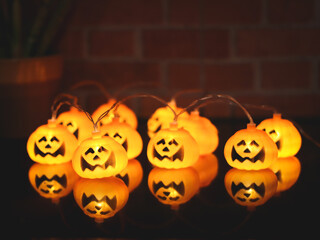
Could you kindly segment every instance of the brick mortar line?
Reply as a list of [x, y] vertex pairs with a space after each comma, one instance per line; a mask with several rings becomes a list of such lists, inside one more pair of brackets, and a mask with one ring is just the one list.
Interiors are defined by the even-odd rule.
[[133, 30], [139, 28], [142, 30], [197, 30], [202, 27], [205, 30], [217, 30], [232, 29], [239, 30], [250, 29], [254, 30], [263, 29], [277, 30], [290, 29], [296, 30], [301, 29], [318, 29], [320, 24], [315, 22], [313, 23], [270, 23], [264, 24], [260, 23], [254, 24], [225, 24], [209, 25], [205, 25], [201, 26], [200, 23], [196, 25], [187, 25], [183, 24], [179, 25], [138, 25], [140, 24], [132, 25], [112, 25], [108, 26], [108, 25], [102, 26], [104, 25], [98, 26], [94, 25], [74, 26], [69, 26], [67, 30], [74, 31], [84, 30], [83, 29], [100, 31], [107, 30]]
[[[168, 64], [182, 63], [183, 64], [200, 64], [201, 62], [200, 58], [194, 59], [187, 59], [183, 58], [179, 59], [171, 59], [145, 58], [143, 55], [141, 58], [133, 57], [95, 57], [88, 55], [87, 58], [78, 58], [66, 57], [64, 61], [71, 62], [93, 62], [108, 63], [112, 62], [137, 63], [162, 63], [164, 62]], [[242, 58], [240, 57], [220, 59], [203, 59], [204, 64], [220, 64], [224, 65], [242, 63], [250, 63], [258, 61], [262, 63], [267, 62], [280, 62], [278, 63], [287, 62], [299, 62], [316, 61], [320, 61], [320, 56], [283, 56], [285, 57], [277, 56], [270, 57], [246, 57]]]

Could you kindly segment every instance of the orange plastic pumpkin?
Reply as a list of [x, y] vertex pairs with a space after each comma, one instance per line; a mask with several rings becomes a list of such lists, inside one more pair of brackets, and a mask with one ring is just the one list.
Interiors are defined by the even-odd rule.
[[70, 110], [62, 113], [58, 116], [57, 121], [59, 124], [63, 125], [78, 139], [79, 143], [85, 139], [91, 137], [91, 134], [93, 130], [93, 126], [91, 122], [87, 117], [86, 114], [71, 106]]
[[200, 182], [200, 187], [204, 187], [209, 186], [212, 181], [214, 180], [217, 175], [218, 171], [218, 161], [217, 157], [213, 154], [207, 154], [205, 155], [200, 155], [199, 159], [192, 166], [197, 172], [199, 176]]
[[[130, 108], [123, 104], [120, 104], [117, 109], [117, 113], [120, 119], [120, 122], [124, 122], [136, 129], [138, 124], [137, 118], [135, 114]], [[116, 104], [116, 99], [110, 99], [107, 103], [103, 104], [100, 106], [93, 112], [92, 117], [95, 122], [105, 111], [106, 111], [111, 108], [115, 102]], [[103, 118], [100, 122], [100, 125], [103, 125], [111, 122], [111, 121], [114, 117], [114, 110], [111, 110], [108, 115]]]
[[295, 184], [299, 177], [301, 170], [301, 166], [300, 162], [297, 157], [291, 156], [293, 157], [281, 158], [280, 158], [271, 165], [270, 168], [275, 174], [277, 176], [278, 182], [277, 192], [285, 191], [289, 189]]
[[71, 162], [66, 163], [58, 164], [47, 165], [49, 164], [44, 164], [34, 163], [29, 170], [29, 180], [32, 186], [42, 197], [52, 199], [53, 202], [58, 202], [60, 198], [65, 196], [69, 194], [72, 190], [74, 183], [80, 178], [74, 171], [72, 167]]
[[110, 137], [102, 136], [100, 132], [94, 132], [91, 137], [81, 142], [81, 143], [74, 153], [72, 160], [72, 164], [74, 169], [78, 175], [84, 178], [102, 178], [106, 177], [113, 176], [121, 172], [127, 165], [128, 160], [126, 151], [120, 144]]
[[235, 169], [231, 169], [226, 173], [225, 178], [225, 186], [228, 193], [234, 200], [238, 204], [243, 206], [252, 207], [258, 206], [263, 204], [269, 199], [273, 196], [276, 191], [277, 187], [277, 178], [275, 174], [269, 169], [265, 169], [256, 171], [252, 171]]
[[113, 216], [120, 210], [124, 207], [127, 201], [129, 196], [129, 192], [127, 186], [123, 182], [123, 181], [115, 177], [107, 177], [109, 178], [95, 179], [81, 179], [75, 184], [74, 189], [74, 197], [78, 205], [83, 211], [87, 215], [92, 218], [94, 218], [96, 222], [103, 222], [104, 220]]
[[[174, 114], [170, 108], [168, 107], [161, 107], [156, 110], [149, 119], [147, 123], [148, 130], [148, 134], [150, 138], [154, 137], [157, 132], [161, 129], [169, 128], [170, 127], [170, 123], [174, 120]], [[178, 113], [183, 109], [177, 107], [175, 101], [172, 101], [168, 103], [173, 110], [177, 113]], [[189, 115], [186, 111], [179, 116], [179, 119], [187, 118]]]
[[161, 203], [169, 205], [174, 209], [178, 208], [179, 205], [185, 203], [191, 199], [199, 190], [200, 182], [199, 177], [197, 173], [193, 168], [189, 167], [190, 168], [175, 169], [171, 169], [155, 168], [150, 171], [148, 178], [148, 187], [151, 192]]
[[258, 170], [268, 168], [277, 158], [278, 153], [277, 148], [275, 144], [269, 136], [263, 131], [256, 128], [254, 124], [248, 124], [247, 129], [243, 129], [238, 131], [232, 136], [228, 140], [225, 145], [224, 151], [224, 155], [226, 160], [230, 166], [235, 168], [249, 170]]
[[181, 128], [178, 128], [176, 124], [172, 124], [170, 128], [166, 129], [161, 129], [155, 136], [151, 138], [148, 144], [147, 151], [147, 156], [149, 160], [153, 165], [158, 167], [171, 169], [172, 168], [183, 168], [188, 167], [192, 165], [196, 162], [199, 157], [199, 148], [196, 142], [189, 132]]
[[191, 112], [190, 116], [186, 118], [182, 118], [178, 120], [179, 125], [189, 132], [196, 141], [198, 144], [200, 152], [200, 156], [201, 155], [209, 154], [215, 151], [218, 146], [219, 141], [217, 128], [212, 124], [210, 120], [204, 117], [199, 116], [199, 112], [198, 111], [195, 111]]
[[78, 142], [74, 135], [68, 131], [65, 127], [58, 124], [56, 120], [49, 119], [47, 124], [41, 126], [36, 129], [30, 136], [27, 142], [27, 151], [31, 159], [36, 162], [47, 164], [57, 164], [66, 162], [70, 161], [75, 150], [78, 145]]
[[139, 133], [133, 128], [128, 124], [123, 122], [120, 122], [119, 118], [115, 117], [110, 123], [104, 125], [100, 128], [101, 134], [107, 136], [111, 137], [124, 147], [127, 152], [128, 158], [128, 159], [132, 159], [135, 158], [140, 155], [141, 151], [142, 151], [143, 145], [142, 139]]
[[301, 136], [299, 132], [293, 124], [288, 120], [281, 118], [281, 114], [274, 114], [272, 118], [266, 119], [261, 122], [257, 127], [257, 128], [266, 132], [271, 138], [275, 142], [278, 149], [278, 157], [281, 158], [293, 156], [298, 152], [301, 146], [302, 142]]
[[143, 170], [141, 165], [139, 161], [135, 159], [130, 159], [129, 161], [128, 159], [128, 163], [127, 167], [118, 174], [115, 176], [121, 179], [127, 186], [129, 190], [129, 192], [131, 192], [136, 188], [138, 187], [142, 180], [143, 174]]

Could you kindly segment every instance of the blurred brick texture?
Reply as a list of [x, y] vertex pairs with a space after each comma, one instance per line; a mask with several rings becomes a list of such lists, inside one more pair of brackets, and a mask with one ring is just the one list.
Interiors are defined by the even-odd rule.
[[[65, 58], [64, 80], [61, 89], [66, 90], [76, 83], [83, 80], [93, 80], [101, 82], [111, 94], [124, 87], [136, 82], [144, 82], [148, 84], [129, 88], [120, 95], [120, 97], [136, 93], [148, 93], [157, 95], [169, 101], [172, 95], [182, 90], [197, 89], [210, 93], [230, 94], [242, 103], [272, 105], [285, 115], [292, 117], [320, 117], [320, 1], [316, 0], [137, 0], [77, 0], [68, 20], [67, 27], [60, 45], [60, 49]], [[91, 111], [105, 100], [94, 88], [87, 87], [78, 90], [80, 102]], [[205, 106], [203, 110], [208, 117], [228, 117], [233, 114], [238, 115], [243, 114], [234, 107], [222, 102]], [[135, 99], [127, 102], [141, 118], [149, 116], [160, 104], [151, 99]], [[188, 93], [177, 98], [177, 102], [183, 106], [200, 97], [200, 93]], [[266, 114], [253, 109], [249, 110], [255, 114]]]

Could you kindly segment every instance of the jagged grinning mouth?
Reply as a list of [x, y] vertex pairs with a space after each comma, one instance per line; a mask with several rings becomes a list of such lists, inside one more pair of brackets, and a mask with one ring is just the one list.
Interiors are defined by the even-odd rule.
[[64, 156], [65, 152], [65, 147], [64, 142], [59, 149], [53, 153], [47, 152], [45, 153], [43, 152], [38, 148], [36, 144], [35, 143], [34, 149], [35, 155], [40, 155], [42, 157], [46, 157], [44, 156], [51, 155], [53, 157], [57, 157], [59, 155]]
[[177, 152], [176, 154], [175, 154], [171, 157], [170, 157], [166, 155], [162, 156], [157, 152], [155, 148], [153, 150], [153, 157], [159, 159], [157, 160], [163, 161], [163, 159], [166, 159], [173, 162], [173, 161], [180, 160], [182, 162], [184, 158], [184, 150], [182, 146]]
[[254, 157], [253, 158], [245, 157], [244, 158], [239, 155], [236, 151], [234, 147], [232, 147], [232, 156], [231, 156], [233, 161], [237, 160], [242, 163], [243, 162], [246, 160], [247, 160], [254, 163], [257, 161], [259, 161], [264, 162], [265, 156], [265, 152], [263, 147], [258, 154]]
[[100, 164], [93, 165], [89, 164], [81, 155], [81, 167], [82, 171], [86, 171], [84, 170], [88, 169], [91, 171], [93, 171], [98, 167], [103, 169], [107, 169], [110, 166], [115, 167], [115, 157], [113, 152], [112, 152], [107, 160], [104, 164], [100, 165]]

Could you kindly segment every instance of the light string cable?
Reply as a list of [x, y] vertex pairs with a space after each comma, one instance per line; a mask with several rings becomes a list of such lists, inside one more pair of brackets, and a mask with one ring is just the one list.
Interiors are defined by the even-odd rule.
[[70, 94], [62, 93], [55, 98], [53, 103], [51, 107], [52, 116], [51, 120], [56, 120], [58, 111], [63, 105], [68, 105], [74, 107], [80, 111], [85, 113], [85, 114], [92, 123], [94, 127], [96, 130], [94, 121], [91, 115], [91, 114], [84, 110], [81, 106], [77, 104], [77, 97], [74, 96]]
[[139, 82], [130, 83], [125, 85], [121, 88], [119, 90], [115, 91], [113, 95], [115, 99], [118, 99], [121, 94], [125, 92], [129, 89], [133, 89], [132, 88], [144, 86], [155, 87], [155, 86], [154, 82], [150, 82], [138, 81]]
[[176, 102], [176, 99], [183, 95], [187, 94], [198, 93], [202, 94], [203, 92], [203, 90], [201, 89], [184, 89], [186, 90], [182, 90], [177, 92], [171, 97], [171, 101]]
[[62, 105], [66, 104], [71, 106], [72, 105], [76, 105], [77, 103], [77, 97], [73, 96], [74, 95], [63, 93], [61, 93], [55, 97], [51, 106], [52, 119], [54, 120], [57, 118], [57, 114]]
[[236, 100], [236, 99], [229, 95], [219, 94], [215, 95], [210, 95], [213, 97], [215, 96], [217, 98], [227, 99], [228, 100], [235, 104], [239, 107], [240, 107], [247, 117], [249, 121], [250, 124], [255, 124], [251, 115], [245, 107]]
[[319, 148], [320, 148], [320, 143], [312, 137], [307, 133], [304, 130], [301, 126], [300, 124], [299, 124], [295, 121], [291, 119], [289, 120], [297, 127], [301, 134], [315, 145]]
[[[133, 98], [152, 98], [158, 101], [168, 107], [173, 113], [176, 118], [177, 113], [176, 112], [166, 101], [161, 98], [154, 95], [148, 94], [135, 94], [133, 95], [127, 96], [113, 104], [109, 110], [113, 109], [114, 107], [114, 112], [116, 113], [119, 106], [125, 102], [126, 101]], [[97, 121], [99, 121], [104, 117], [107, 115], [105, 113], [101, 114]]]
[[[164, 100], [156, 96], [148, 94], [138, 94], [134, 95], [131, 95], [127, 97], [126, 97], [114, 104], [115, 106], [114, 110], [116, 113], [116, 111], [120, 104], [132, 98], [141, 97], [149, 97], [157, 100], [165, 105], [173, 112], [174, 116], [173, 122], [177, 122], [178, 117], [183, 113], [195, 107], [212, 98], [211, 96], [206, 96], [202, 98], [198, 99], [194, 101], [185, 108], [184, 108], [178, 113]], [[103, 115], [102, 118], [104, 117]]]
[[206, 105], [217, 101], [220, 99], [226, 99], [230, 101], [240, 107], [246, 115], [250, 123], [251, 124], [255, 124], [251, 115], [243, 105], [239, 103], [236, 99], [229, 95], [216, 94], [218, 95], [209, 94], [209, 95], [194, 101], [188, 106], [182, 110], [177, 114], [176, 118], [183, 113], [187, 111], [190, 111], [192, 108], [197, 109]]
[[[301, 125], [296, 122], [296, 121], [292, 119], [287, 119], [290, 121], [296, 126], [301, 134], [315, 145], [320, 148], [320, 143], [309, 135], [301, 126]], [[275, 107], [267, 105], [260, 105], [248, 104], [244, 104], [246, 107], [259, 109], [268, 111], [272, 111], [274, 115], [275, 114], [279, 114], [280, 113]]]
[[75, 89], [87, 86], [94, 86], [98, 88], [102, 93], [105, 97], [106, 99], [110, 99], [113, 98], [111, 94], [107, 91], [104, 85], [97, 81], [91, 80], [84, 80], [86, 81], [82, 81], [75, 84], [70, 87], [71, 90], [75, 90]]
[[280, 113], [274, 106], [266, 105], [262, 104], [264, 105], [248, 104], [243, 104], [244, 106], [248, 108], [252, 108], [262, 110], [273, 112], [273, 114], [276, 114]]

